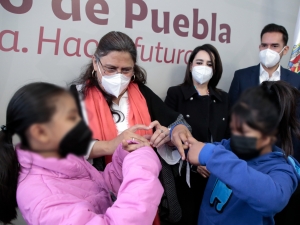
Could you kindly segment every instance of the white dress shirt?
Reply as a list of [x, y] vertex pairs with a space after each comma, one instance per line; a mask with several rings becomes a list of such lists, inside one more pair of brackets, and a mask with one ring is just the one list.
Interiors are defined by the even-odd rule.
[[260, 84], [265, 81], [279, 81], [280, 79], [280, 74], [281, 66], [279, 65], [277, 69], [273, 73], [270, 78], [268, 72], [266, 71], [265, 70], [261, 64], [260, 65], [260, 74], [259, 78]]
[[129, 128], [128, 115], [129, 111], [129, 107], [128, 92], [126, 91], [122, 96], [119, 102], [119, 105], [113, 102], [112, 107], [113, 109], [118, 111], [122, 113], [120, 113], [120, 120], [117, 124], [118, 116], [114, 114], [113, 117], [114, 121], [116, 124], [118, 135], [124, 131], [125, 130]]

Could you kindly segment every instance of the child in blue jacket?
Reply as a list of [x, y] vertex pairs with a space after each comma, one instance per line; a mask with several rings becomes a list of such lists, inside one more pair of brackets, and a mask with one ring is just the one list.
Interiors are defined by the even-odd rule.
[[[199, 142], [192, 137], [188, 138], [189, 150], [187, 157], [189, 162], [195, 165], [205, 165], [210, 173], [199, 214], [198, 225], [215, 225], [219, 224], [234, 225], [274, 225], [274, 215], [279, 212], [285, 207], [298, 184], [300, 169], [299, 164], [292, 156], [293, 150], [291, 137], [293, 132], [296, 136], [300, 136], [300, 124], [296, 117], [297, 100], [300, 95], [297, 89], [282, 81], [275, 82], [263, 82], [261, 86], [252, 88], [246, 91], [232, 109], [230, 126], [232, 135], [231, 139], [221, 141], [220, 143], [206, 144]], [[278, 136], [282, 149], [274, 145]]]

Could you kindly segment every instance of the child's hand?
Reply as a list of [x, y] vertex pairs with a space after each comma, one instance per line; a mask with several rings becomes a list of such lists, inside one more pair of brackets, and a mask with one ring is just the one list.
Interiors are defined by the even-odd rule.
[[200, 164], [199, 160], [198, 162], [198, 157], [201, 150], [204, 146], [205, 144], [196, 140], [196, 139], [190, 136], [191, 137], [188, 137], [189, 149], [187, 156], [187, 158], [188, 162], [194, 165], [195, 165], [199, 166]]
[[185, 149], [188, 149], [188, 137], [190, 137], [192, 136], [190, 132], [187, 128], [187, 127], [181, 124], [179, 124], [174, 128], [172, 132], [172, 136], [171, 140], [172, 142], [177, 148], [182, 158], [182, 160], [184, 160], [186, 159], [185, 154]]
[[207, 170], [206, 166], [198, 166], [197, 168], [197, 172], [202, 176], [205, 178], [208, 178], [210, 174], [211, 173]]

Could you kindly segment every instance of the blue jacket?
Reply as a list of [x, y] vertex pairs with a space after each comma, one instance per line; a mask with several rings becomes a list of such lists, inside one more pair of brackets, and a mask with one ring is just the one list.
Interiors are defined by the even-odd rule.
[[210, 144], [206, 144], [199, 154], [199, 162], [207, 167], [211, 174], [206, 187], [199, 215], [198, 225], [258, 225], [270, 225], [274, 224], [273, 216], [284, 208], [287, 204], [292, 194], [295, 190], [298, 184], [300, 177], [297, 171], [300, 171], [298, 162], [292, 158], [286, 159], [281, 149], [273, 145], [273, 152], [263, 155], [248, 161], [240, 160], [230, 149], [230, 140], [223, 140], [219, 143]]

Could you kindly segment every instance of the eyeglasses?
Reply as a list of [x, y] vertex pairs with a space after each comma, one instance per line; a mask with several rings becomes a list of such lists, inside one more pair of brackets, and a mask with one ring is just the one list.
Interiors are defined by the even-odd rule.
[[[101, 66], [103, 69], [105, 75], [113, 75], [118, 73], [118, 68], [113, 66], [103, 66], [100, 60], [99, 61], [99, 62]], [[129, 74], [133, 72], [133, 67], [127, 67], [125, 68], [121, 68], [121, 74], [125, 75]]]

